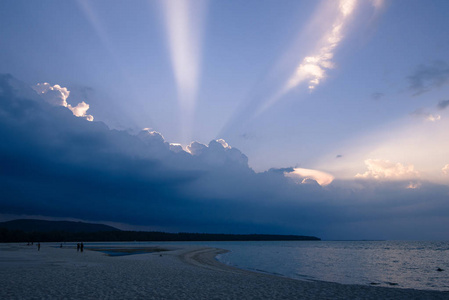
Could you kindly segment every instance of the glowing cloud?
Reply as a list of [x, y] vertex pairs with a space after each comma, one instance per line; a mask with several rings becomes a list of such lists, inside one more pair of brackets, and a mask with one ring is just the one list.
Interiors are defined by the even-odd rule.
[[32, 88], [43, 97], [45, 101], [55, 106], [62, 106], [67, 107], [67, 102], [66, 100], [70, 94], [70, 91], [67, 90], [67, 88], [64, 88], [58, 85], [51, 86], [49, 83], [39, 83], [33, 87]]
[[420, 108], [422, 109], [418, 109], [412, 113], [413, 116], [424, 119], [424, 120], [432, 122], [440, 121], [441, 120], [441, 116], [437, 114], [432, 114], [424, 111], [424, 109]]
[[169, 145], [169, 149], [174, 152], [177, 153], [184, 151], [184, 150], [181, 144], [177, 143], [170, 143]]
[[408, 186], [407, 185], [406, 189], [416, 189], [421, 187], [421, 183], [417, 182], [410, 182]]
[[[344, 37], [343, 32], [348, 22], [350, 17], [353, 13], [357, 3], [357, 0], [340, 0], [336, 9], [330, 16], [325, 15], [325, 19], [330, 17], [333, 20], [329, 28], [322, 36], [317, 39], [315, 50], [309, 55], [303, 58], [292, 75], [288, 79], [286, 84], [256, 111], [257, 116], [276, 102], [284, 95], [303, 82], [307, 82], [309, 91], [314, 90], [326, 76], [326, 72], [334, 67], [333, 59], [335, 50], [339, 45]], [[313, 19], [323, 19], [323, 13], [326, 14], [329, 10], [330, 6], [334, 6], [336, 2], [328, 1], [325, 8]]]
[[290, 172], [286, 172], [285, 171], [284, 176], [292, 179], [296, 181], [301, 184], [306, 183], [311, 179], [315, 180], [318, 184], [322, 186], [326, 186], [330, 184], [334, 180], [334, 176], [330, 174], [321, 171], [310, 169], [298, 168], [294, 168], [294, 171]]
[[366, 159], [365, 164], [369, 170], [362, 174], [358, 173], [355, 177], [357, 178], [382, 180], [383, 179], [395, 179], [399, 180], [417, 177], [420, 174], [414, 170], [414, 166], [409, 164], [410, 165], [405, 165], [398, 163], [391, 162], [387, 160], [375, 159]]
[[216, 142], [217, 142], [223, 146], [223, 148], [230, 149], [231, 149], [231, 148], [227, 142], [223, 139], [217, 139]]
[[202, 26], [202, 22], [204, 18], [205, 2], [200, 0], [196, 1], [172, 0], [168, 1], [161, 1], [165, 17], [167, 32], [172, 64], [176, 81], [181, 113], [182, 138], [185, 142], [190, 138], [198, 86], [200, 65]]
[[446, 164], [442, 169], [442, 173], [445, 175], [449, 175], [449, 164]]
[[66, 100], [69, 97], [70, 93], [67, 88], [56, 85], [52, 86], [48, 83], [39, 83], [32, 87], [46, 102], [55, 106], [61, 106], [66, 107], [77, 117], [83, 117], [89, 121], [93, 121], [94, 117], [91, 115], [87, 115], [86, 113], [89, 108], [89, 104], [88, 104], [83, 101], [75, 106], [68, 104]]
[[310, 56], [305, 57], [302, 62], [297, 68], [295, 72], [288, 81], [284, 89], [284, 93], [295, 87], [304, 81], [308, 80], [308, 89], [313, 90], [326, 75], [326, 70], [333, 68], [334, 65], [332, 61], [336, 47], [337, 47], [343, 38], [343, 29], [347, 22], [349, 17], [353, 12], [356, 5], [356, 0], [340, 0], [339, 5], [339, 10], [335, 20], [332, 25], [332, 29], [325, 34], [322, 40], [322, 44], [317, 53]]

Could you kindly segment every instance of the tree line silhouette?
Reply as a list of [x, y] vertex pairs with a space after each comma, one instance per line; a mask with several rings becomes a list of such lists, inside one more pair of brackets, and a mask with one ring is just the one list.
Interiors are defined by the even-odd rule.
[[71, 242], [82, 241], [87, 242], [126, 241], [218, 241], [303, 241], [310, 240], [317, 241], [321, 239], [313, 236], [289, 235], [250, 234], [219, 234], [197, 233], [185, 233], [183, 232], [177, 233], [133, 231], [109, 231], [87, 232], [52, 231], [42, 232], [36, 231], [26, 232], [22, 230], [12, 230], [5, 228], [0, 228], [0, 242], [38, 242]]

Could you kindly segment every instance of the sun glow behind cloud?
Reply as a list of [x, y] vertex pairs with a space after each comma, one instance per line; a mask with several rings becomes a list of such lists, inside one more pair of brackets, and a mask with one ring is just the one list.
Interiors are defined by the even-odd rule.
[[161, 5], [164, 13], [166, 29], [167, 29], [168, 41], [173, 70], [177, 88], [181, 122], [181, 138], [183, 142], [188, 142], [192, 134], [193, 120], [198, 88], [200, 73], [201, 51], [201, 44], [203, 23], [205, 12], [206, 2], [202, 0], [194, 1], [173, 0], [169, 1], [161, 1]]
[[[447, 137], [447, 130], [449, 123], [447, 112], [442, 112], [437, 121], [429, 121], [425, 115], [416, 118], [415, 114], [385, 125], [371, 132], [365, 132], [361, 135], [349, 140], [339, 149], [335, 149], [310, 165], [315, 168], [325, 169], [333, 173], [338, 179], [352, 179], [357, 173], [359, 178], [365, 178], [391, 180], [404, 180], [418, 177], [422, 180], [445, 184], [449, 183], [444, 172], [449, 172], [449, 168], [442, 169], [447, 163], [447, 154], [449, 150], [449, 141]], [[343, 153], [342, 157], [335, 159], [335, 153]]]
[[70, 94], [70, 91], [66, 88], [56, 84], [57, 85], [52, 86], [48, 83], [39, 83], [32, 87], [46, 102], [52, 105], [57, 106], [62, 106], [68, 108], [72, 112], [74, 116], [79, 117], [83, 117], [89, 121], [93, 121], [95, 117], [86, 114], [90, 106], [83, 101], [75, 106], [73, 106], [66, 101]]

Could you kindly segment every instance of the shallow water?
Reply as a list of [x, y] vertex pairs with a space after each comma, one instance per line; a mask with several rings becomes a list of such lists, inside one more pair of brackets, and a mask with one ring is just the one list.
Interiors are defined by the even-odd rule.
[[84, 246], [108, 246], [119, 245], [125, 247], [159, 245], [200, 245], [206, 247], [213, 247], [231, 250], [227, 253], [219, 255], [217, 259], [226, 264], [240, 268], [304, 280], [315, 280], [351, 284], [371, 285], [400, 288], [407, 288], [427, 290], [449, 291], [449, 241], [320, 241], [291, 241], [277, 242], [166, 242], [88, 243]]
[[300, 242], [293, 241], [289, 242], [250, 242], [222, 243], [221, 247], [232, 251], [217, 257], [221, 262], [241, 268], [280, 275], [298, 279], [327, 281], [348, 284], [377, 285], [382, 286], [445, 291], [449, 291], [449, 242], [369, 241], [317, 241]]

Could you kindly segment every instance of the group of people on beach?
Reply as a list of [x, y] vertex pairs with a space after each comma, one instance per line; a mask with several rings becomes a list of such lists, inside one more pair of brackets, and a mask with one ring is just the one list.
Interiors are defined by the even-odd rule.
[[[84, 245], [82, 241], [81, 243], [77, 243], [77, 252], [83, 252], [84, 250]], [[38, 251], [40, 251], [40, 241], [39, 243], [38, 241], [37, 246]], [[34, 244], [34, 242], [28, 242], [27, 245], [29, 246]], [[62, 242], [60, 245], [60, 248], [64, 247], [63, 246]]]

